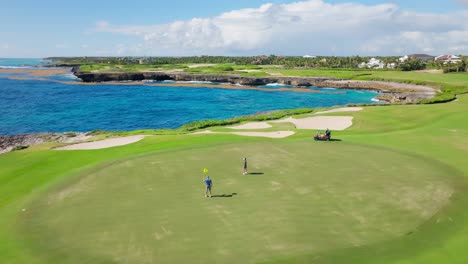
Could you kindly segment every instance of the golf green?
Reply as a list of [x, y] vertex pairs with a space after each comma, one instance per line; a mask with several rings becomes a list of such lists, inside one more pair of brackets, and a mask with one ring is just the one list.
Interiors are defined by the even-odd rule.
[[[303, 254], [311, 254], [373, 244], [410, 234], [448, 203], [455, 190], [455, 180], [450, 169], [429, 159], [396, 151], [343, 142], [314, 142], [309, 139], [292, 139], [283, 141], [265, 140], [247, 143], [220, 145], [181, 150], [166, 150], [116, 161], [85, 170], [50, 188], [28, 206], [18, 219], [20, 232], [31, 250], [49, 263], [251, 263], [274, 261]], [[213, 181], [213, 198], [204, 198], [203, 168], [207, 168]], [[243, 156], [248, 158], [250, 175], [241, 175]]]

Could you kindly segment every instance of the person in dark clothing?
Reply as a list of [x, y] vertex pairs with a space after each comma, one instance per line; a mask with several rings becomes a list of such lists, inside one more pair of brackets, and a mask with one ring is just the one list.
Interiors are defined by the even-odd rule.
[[243, 159], [243, 175], [246, 175], [248, 173], [247, 170], [247, 160], [245, 156]]

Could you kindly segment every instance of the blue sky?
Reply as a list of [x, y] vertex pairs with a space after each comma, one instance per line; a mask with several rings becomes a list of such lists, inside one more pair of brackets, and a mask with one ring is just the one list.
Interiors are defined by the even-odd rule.
[[[404, 0], [307, 0], [303, 1], [273, 0], [242, 0], [230, 1], [212, 0], [184, 1], [180, 0], [164, 1], [101, 1], [97, 0], [63, 1], [54, 0], [34, 1], [18, 0], [14, 1], [0, 0], [1, 11], [0, 22], [0, 57], [93, 56], [105, 55], [116, 56], [155, 55], [159, 56], [216, 54], [227, 55], [281, 54], [288, 55], [316, 54], [325, 55], [366, 55], [375, 54], [389, 55], [413, 52], [441, 53], [447, 52], [468, 54], [468, 28], [463, 21], [468, 21], [468, 0]], [[400, 43], [394, 48], [388, 42]], [[445, 35], [446, 45], [439, 37]]]

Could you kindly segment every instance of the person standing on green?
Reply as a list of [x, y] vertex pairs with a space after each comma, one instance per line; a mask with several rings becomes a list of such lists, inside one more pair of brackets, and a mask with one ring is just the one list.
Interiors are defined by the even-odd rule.
[[243, 175], [246, 175], [248, 173], [247, 170], [247, 160], [245, 156], [243, 159]]
[[211, 199], [211, 191], [213, 183], [212, 184], [212, 179], [208, 176], [206, 176], [205, 180], [204, 178], [205, 188], [206, 188], [205, 191], [205, 197], [210, 197]]

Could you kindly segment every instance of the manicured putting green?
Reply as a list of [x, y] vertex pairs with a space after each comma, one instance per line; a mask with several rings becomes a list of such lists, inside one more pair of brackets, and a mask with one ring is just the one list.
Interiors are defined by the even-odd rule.
[[[49, 262], [77, 263], [252, 263], [275, 260], [306, 253], [322, 252], [375, 243], [405, 235], [413, 231], [449, 202], [454, 184], [444, 168], [432, 161], [397, 152], [340, 142], [314, 142], [310, 140], [268, 141], [156, 153], [115, 162], [87, 172], [51, 189], [28, 207], [21, 218], [21, 231], [29, 245]], [[204, 198], [203, 168], [208, 168], [214, 183], [213, 194], [221, 197]], [[242, 156], [248, 157], [250, 175], [242, 175]]]

